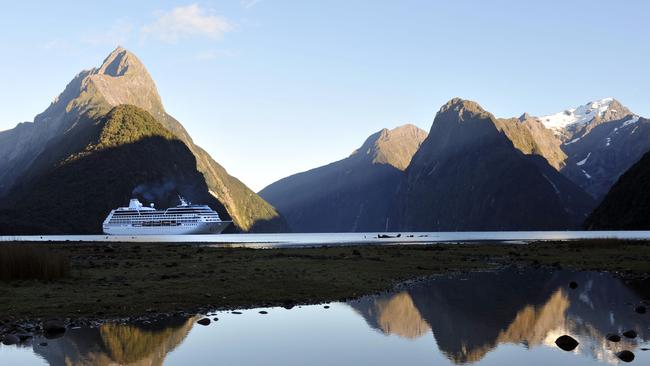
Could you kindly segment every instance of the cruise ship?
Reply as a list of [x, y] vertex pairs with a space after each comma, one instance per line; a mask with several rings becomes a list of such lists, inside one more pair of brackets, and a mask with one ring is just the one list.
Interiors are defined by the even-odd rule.
[[222, 221], [217, 213], [208, 206], [191, 204], [180, 197], [180, 205], [162, 210], [155, 209], [153, 204], [149, 207], [144, 206], [138, 199], [131, 199], [128, 207], [121, 207], [111, 211], [103, 223], [103, 233], [111, 235], [170, 235], [193, 234], [220, 234], [232, 221]]

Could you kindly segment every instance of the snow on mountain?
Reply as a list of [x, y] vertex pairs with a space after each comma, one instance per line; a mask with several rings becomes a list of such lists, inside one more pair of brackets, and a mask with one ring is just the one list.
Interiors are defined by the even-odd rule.
[[593, 101], [575, 108], [569, 109], [555, 114], [539, 117], [539, 120], [548, 128], [555, 131], [558, 131], [572, 125], [585, 124], [591, 121], [598, 115], [603, 116], [615, 98], [608, 97], [597, 101]]
[[622, 124], [621, 127], [622, 128], [630, 125], [635, 123], [639, 121], [640, 117], [636, 115], [633, 116]]
[[576, 164], [576, 165], [581, 166], [585, 164], [591, 155], [591, 152], [589, 152], [587, 156], [582, 160], [577, 163]]

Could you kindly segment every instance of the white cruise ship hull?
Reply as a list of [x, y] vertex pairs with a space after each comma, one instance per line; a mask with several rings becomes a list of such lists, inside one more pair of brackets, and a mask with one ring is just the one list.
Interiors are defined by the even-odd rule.
[[122, 225], [117, 225], [103, 224], [103, 233], [110, 235], [175, 235], [198, 234], [220, 234], [231, 222], [221, 221], [218, 222], [200, 222], [188, 225], [168, 226], [144, 226]]

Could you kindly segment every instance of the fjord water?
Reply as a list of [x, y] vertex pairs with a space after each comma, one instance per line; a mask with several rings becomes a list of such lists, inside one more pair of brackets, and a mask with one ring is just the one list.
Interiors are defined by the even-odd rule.
[[[30, 235], [0, 236], [0, 242], [31, 241], [42, 241], [59, 242], [63, 241], [80, 242], [155, 242], [178, 243], [209, 243], [219, 246], [277, 247], [364, 244], [376, 244], [380, 243], [399, 244], [482, 241], [520, 241], [524, 242], [540, 240], [614, 239], [650, 240], [650, 231], [489, 231], [457, 232], [382, 232], [308, 233], [228, 234], [204, 235], [54, 235]], [[385, 238], [380, 238], [379, 235], [385, 235]]]
[[[50, 340], [39, 337], [20, 346], [0, 346], [0, 363], [16, 365], [46, 364], [57, 365], [106, 365], [119, 364], [148, 365], [332, 365], [390, 365], [397, 364], [420, 365], [515, 365], [585, 365], [618, 364], [617, 352], [630, 349], [635, 355], [634, 364], [650, 365], [650, 352], [642, 349], [650, 347], [650, 315], [635, 313], [634, 307], [650, 296], [648, 282], [625, 282], [606, 273], [530, 271], [507, 270], [440, 277], [393, 292], [343, 303], [295, 307], [291, 309], [275, 308], [241, 310], [239, 315], [228, 311], [217, 311], [209, 318], [219, 318], [206, 327], [195, 323], [201, 316], [189, 318], [170, 318], [148, 324], [105, 324], [95, 328], [70, 329], [62, 338]], [[562, 351], [553, 342], [562, 334], [571, 335], [581, 343], [573, 352]], [[605, 336], [610, 333], [620, 334], [630, 329], [639, 333], [636, 339], [623, 338], [619, 343], [607, 341]], [[572, 280], [578, 283], [578, 289], [570, 289], [568, 285]]]

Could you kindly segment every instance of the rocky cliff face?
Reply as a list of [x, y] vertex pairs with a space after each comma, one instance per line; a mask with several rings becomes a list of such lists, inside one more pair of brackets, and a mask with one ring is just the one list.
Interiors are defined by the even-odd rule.
[[[83, 134], [79, 132], [85, 124], [96, 123], [114, 107], [125, 104], [139, 107], [150, 114], [177, 138], [187, 146], [195, 158], [195, 167], [204, 177], [211, 195], [222, 203], [238, 228], [245, 231], [279, 231], [286, 230], [286, 223], [276, 210], [237, 179], [231, 176], [202, 149], [194, 144], [188, 133], [178, 121], [166, 113], [154, 82], [144, 66], [134, 54], [118, 46], [104, 61], [100, 67], [79, 73], [45, 111], [34, 118], [34, 123], [24, 123], [9, 131], [0, 132], [0, 196], [8, 193], [22, 176], [32, 176], [38, 173], [37, 168], [43, 164], [36, 162], [48, 146], [64, 139], [73, 145], [85, 145]], [[114, 207], [121, 202], [110, 202]], [[70, 136], [78, 136], [72, 140]]]
[[419, 231], [434, 230], [503, 230], [556, 229], [577, 227], [586, 216], [593, 204], [592, 200], [581, 190], [551, 167], [545, 159], [536, 155], [526, 155], [516, 147], [529, 143], [528, 129], [511, 125], [517, 122], [498, 120], [474, 102], [455, 98], [443, 106], [436, 116], [429, 134], [411, 161], [398, 195], [399, 206], [395, 212], [394, 229]]
[[300, 232], [384, 231], [389, 223], [389, 216], [403, 171], [426, 136], [426, 132], [412, 125], [406, 125], [390, 130], [384, 129], [370, 136], [359, 149], [355, 150], [348, 158], [305, 172], [290, 176], [272, 184], [262, 190], [259, 194], [278, 209], [287, 220], [292, 230]]

